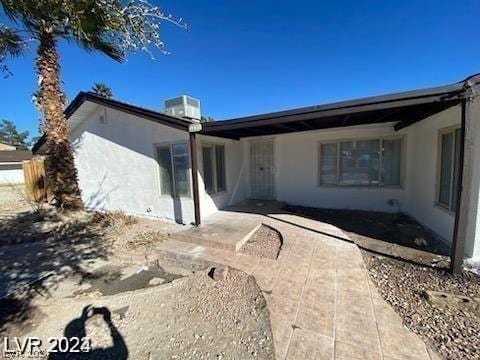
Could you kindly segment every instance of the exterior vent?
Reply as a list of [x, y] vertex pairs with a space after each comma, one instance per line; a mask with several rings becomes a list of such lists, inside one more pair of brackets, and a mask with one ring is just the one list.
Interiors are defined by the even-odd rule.
[[164, 102], [165, 106], [165, 113], [172, 116], [191, 119], [199, 121], [201, 119], [200, 102], [199, 100], [194, 98], [187, 95], [182, 95], [175, 98], [169, 99]]

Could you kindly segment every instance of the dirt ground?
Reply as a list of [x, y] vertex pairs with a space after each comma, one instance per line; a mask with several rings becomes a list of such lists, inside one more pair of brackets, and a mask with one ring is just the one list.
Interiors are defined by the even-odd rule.
[[[446, 359], [480, 359], [480, 277], [470, 272], [455, 276], [440, 269], [412, 264], [402, 261], [374, 255], [366, 251], [363, 251], [365, 262], [371, 278], [382, 296], [395, 310], [402, 318], [406, 326], [420, 336], [426, 343], [434, 348]], [[434, 291], [441, 292], [441, 298], [456, 295], [456, 301], [446, 302], [441, 306], [437, 303], [428, 302], [425, 291]], [[465, 306], [465, 302], [470, 302], [469, 306]]]
[[262, 258], [277, 259], [281, 249], [282, 244], [282, 240], [281, 236], [279, 232], [265, 225], [261, 225], [258, 229], [250, 238], [241, 248], [238, 252], [242, 253], [255, 256]]
[[0, 216], [13, 212], [17, 212], [23, 210], [29, 210], [32, 208], [25, 199], [24, 190], [24, 185], [0, 185]]
[[76, 355], [69, 358], [153, 359], [168, 358], [267, 359], [275, 357], [268, 313], [263, 295], [252, 277], [240, 271], [230, 270], [225, 281], [214, 281], [207, 275], [207, 269], [196, 269], [171, 263], [163, 258], [156, 265], [120, 264], [112, 261], [116, 254], [136, 254], [148, 251], [183, 226], [163, 221], [134, 218], [118, 212], [104, 214], [85, 212], [58, 215], [54, 209], [46, 207], [36, 211], [20, 196], [10, 193], [9, 197], [0, 197], [0, 334], [11, 336], [38, 336], [45, 339], [51, 336], [88, 336], [91, 340], [94, 351], [84, 356]]
[[224, 281], [214, 281], [207, 275], [207, 271], [196, 271], [184, 276], [178, 277], [173, 282], [134, 291], [121, 292], [110, 296], [104, 296], [86, 291], [74, 297], [42, 299], [37, 299], [30, 304], [35, 308], [35, 319], [30, 320], [28, 328], [23, 328], [24, 332], [18, 333], [19, 327], [10, 329], [9, 336], [38, 336], [45, 341], [50, 337], [89, 337], [93, 351], [88, 354], [52, 358], [127, 359], [203, 359], [274, 359], [274, 348], [269, 319], [269, 315], [265, 300], [253, 277], [236, 270], [230, 270]]

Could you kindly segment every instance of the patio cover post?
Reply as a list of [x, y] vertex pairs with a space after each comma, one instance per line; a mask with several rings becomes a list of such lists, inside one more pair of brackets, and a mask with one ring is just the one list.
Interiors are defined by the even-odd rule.
[[462, 272], [464, 254], [466, 231], [468, 212], [468, 200], [469, 186], [468, 181], [470, 180], [468, 176], [470, 165], [469, 159], [465, 159], [469, 155], [466, 147], [467, 125], [468, 127], [468, 136], [470, 136], [471, 126], [471, 118], [467, 112], [469, 107], [467, 99], [463, 99], [461, 105], [461, 134], [460, 136], [461, 142], [459, 158], [459, 170], [457, 194], [458, 201], [455, 214], [455, 219], [450, 260], [450, 271], [454, 274], [458, 274]]
[[201, 219], [199, 199], [199, 193], [198, 172], [197, 153], [196, 138], [196, 134], [192, 132], [189, 132], [191, 161], [192, 173], [193, 200], [194, 202], [195, 226], [199, 226], [201, 223]]
[[459, 167], [459, 173], [457, 195], [458, 202], [455, 214], [455, 220], [451, 256], [450, 267], [451, 273], [458, 274], [462, 272], [469, 213], [473, 189], [473, 172], [475, 135], [480, 129], [475, 129], [476, 123], [472, 108], [474, 98], [480, 95], [480, 88], [477, 75], [466, 80], [464, 84], [464, 98], [461, 104], [461, 139]]

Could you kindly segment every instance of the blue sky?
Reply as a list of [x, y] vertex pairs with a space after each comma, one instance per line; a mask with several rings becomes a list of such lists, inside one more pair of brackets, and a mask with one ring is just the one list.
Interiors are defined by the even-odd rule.
[[[88, 54], [73, 44], [61, 43], [59, 49], [61, 57], [63, 87], [70, 101], [81, 90], [88, 90], [98, 80], [112, 87], [116, 99], [159, 110], [163, 109], [163, 99], [187, 92], [202, 101], [202, 113], [217, 120], [372, 95], [452, 83], [480, 71], [480, 29], [477, 25], [480, 12], [480, 0], [413, 0], [391, 1], [387, 0], [285, 1], [156, 0], [158, 4], [176, 16], [183, 17], [190, 27], [188, 34], [166, 23], [162, 29], [162, 36], [172, 54], [166, 58], [159, 54], [154, 62], [144, 53], [130, 55], [126, 63], [120, 64], [98, 54]], [[21, 130], [28, 130], [34, 135], [38, 127], [36, 113], [31, 102], [31, 94], [36, 88], [36, 76], [33, 68], [34, 56], [34, 50], [28, 56], [8, 62], [14, 75], [7, 79], [0, 79], [0, 117], [14, 121]]]

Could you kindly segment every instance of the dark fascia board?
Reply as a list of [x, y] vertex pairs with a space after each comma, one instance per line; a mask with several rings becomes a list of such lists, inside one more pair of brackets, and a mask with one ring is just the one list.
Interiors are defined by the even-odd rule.
[[460, 95], [460, 92], [456, 93], [449, 93], [446, 97], [445, 94], [418, 98], [369, 104], [350, 106], [352, 107], [330, 108], [306, 113], [269, 118], [239, 122], [235, 122], [225, 121], [210, 125], [202, 124], [205, 126], [200, 133], [206, 133], [218, 131], [239, 129], [260, 126], [276, 125], [280, 124], [338, 116], [343, 116], [357, 113], [392, 109], [420, 105], [445, 102], [452, 102], [456, 100], [455, 95]]
[[32, 147], [32, 153], [35, 155], [46, 142], [46, 138], [45, 134], [43, 134]]
[[83, 103], [87, 101], [104, 106], [108, 107], [137, 116], [168, 126], [184, 131], [188, 131], [188, 126], [192, 124], [193, 122], [183, 119], [171, 116], [155, 111], [137, 106], [111, 99], [107, 99], [90, 92], [80, 92], [65, 110], [66, 117], [69, 118]]
[[[107, 99], [90, 92], [79, 92], [72, 102], [67, 107], [64, 112], [67, 119], [72, 116], [79, 107], [85, 102], [90, 102], [124, 112], [171, 127], [184, 131], [188, 131], [188, 126], [194, 122], [183, 119], [167, 115], [159, 112], [111, 99]], [[33, 145], [32, 150], [33, 154], [36, 154], [46, 141], [45, 134]]]
[[450, 100], [463, 93], [465, 82], [438, 87], [384, 95], [339, 102], [290, 110], [245, 117], [202, 124], [204, 133], [224, 130], [284, 123], [340, 115], [346, 115], [360, 112], [378, 110], [406, 106], [410, 106], [435, 102]]

